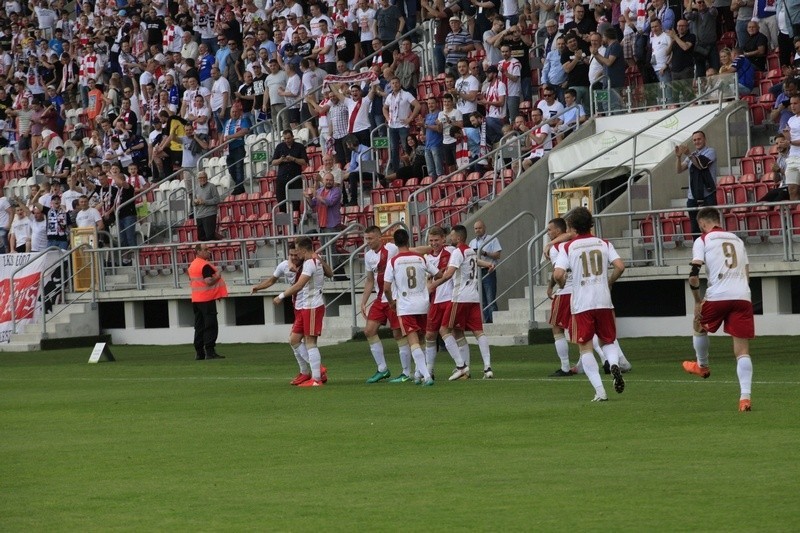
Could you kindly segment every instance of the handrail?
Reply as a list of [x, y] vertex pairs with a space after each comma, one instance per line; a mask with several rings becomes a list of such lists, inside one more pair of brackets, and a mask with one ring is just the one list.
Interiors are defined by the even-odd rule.
[[63, 250], [57, 247], [49, 247], [44, 250], [37, 253], [25, 263], [14, 270], [12, 272], [9, 279], [10, 297], [11, 319], [12, 325], [12, 333], [16, 333], [16, 294], [14, 288], [14, 279], [17, 273], [30, 265], [30, 264], [52, 251], [63, 252]]
[[[289, 199], [289, 195], [290, 185], [299, 179], [303, 179], [304, 175], [302, 173], [297, 175], [288, 181], [285, 186], [285, 199], [282, 201], [275, 204], [272, 208], [272, 215], [273, 235], [277, 236], [278, 225], [276, 218], [277, 211], [280, 207], [285, 205], [287, 206], [291, 205], [293, 201]], [[293, 213], [293, 209], [290, 208], [287, 214], [289, 218], [289, 223], [285, 225], [289, 226], [289, 235], [294, 235]]]
[[[536, 307], [541, 304], [534, 304], [534, 276], [539, 274], [546, 268], [549, 263], [540, 261], [538, 267], [534, 270], [532, 259], [532, 249], [547, 233], [546, 228], [533, 236], [527, 243], [527, 257], [528, 263], [527, 274], [527, 278], [529, 290], [529, 328], [533, 326]], [[535, 252], [539, 252], [538, 248]]]
[[[373, 58], [383, 51], [383, 49], [387, 49], [395, 45], [411, 35], [424, 31], [424, 30], [418, 25], [408, 31], [389, 43], [384, 45], [382, 48], [363, 58], [353, 65], [351, 71], [357, 71], [361, 66], [365, 65]], [[273, 124], [280, 124], [279, 118], [283, 116], [283, 114], [288, 112], [289, 107], [288, 105], [280, 110], [276, 116], [272, 118]], [[320, 85], [304, 95], [305, 96], [312, 95], [316, 97], [321, 92], [323, 85]], [[302, 104], [301, 100], [298, 100], [298, 105]]]
[[[89, 263], [82, 266], [80, 270], [74, 270], [68, 279], [63, 276], [64, 270], [64, 263], [69, 261], [72, 253], [83, 248], [90, 248], [89, 243], [83, 243], [60, 256], [58, 261], [42, 270], [40, 278], [40, 299], [42, 322], [42, 333], [47, 334], [47, 316], [45, 310], [45, 294], [44, 290], [46, 273], [56, 268], [60, 268], [62, 272], [61, 290], [63, 302], [65, 300], [64, 291], [68, 281], [75, 279], [80, 271], [87, 268], [90, 268], [90, 283], [92, 299], [94, 303], [97, 299], [97, 283], [95, 283], [96, 268], [95, 267], [95, 257], [92, 255]], [[85, 291], [80, 294], [65, 306], [62, 310], [54, 311], [51, 319], [56, 317], [64, 310], [74, 303], [82, 299], [85, 295], [90, 293], [90, 291]]]
[[335, 234], [335, 236], [329, 239], [318, 248], [317, 247], [316, 253], [318, 254], [323, 251], [327, 252], [326, 256], [330, 265], [333, 255], [330, 251], [330, 247], [334, 244], [341, 238], [347, 234], [358, 229], [362, 231], [365, 229], [364, 226], [356, 222], [355, 221], [342, 230]]
[[[499, 235], [500, 235], [520, 219], [524, 217], [531, 217], [533, 220], [534, 233], [538, 233], [538, 218], [530, 211], [523, 211], [513, 217], [492, 234], [492, 240], [496, 240]], [[522, 244], [505, 257], [495, 265], [495, 270], [511, 259], [525, 244]], [[499, 295], [495, 295], [495, 298], [484, 307], [482, 307], [482, 312], [490, 308], [516, 284], [508, 288]], [[483, 274], [481, 268], [479, 275], [481, 299], [483, 298]], [[483, 250], [491, 241], [487, 241], [480, 246], [477, 251], [478, 258], [480, 258]]]

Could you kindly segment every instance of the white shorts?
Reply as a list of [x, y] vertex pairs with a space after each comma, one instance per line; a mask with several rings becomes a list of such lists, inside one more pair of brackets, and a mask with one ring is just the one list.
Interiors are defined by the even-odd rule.
[[785, 180], [787, 185], [800, 185], [800, 157], [788, 157], [786, 161]]

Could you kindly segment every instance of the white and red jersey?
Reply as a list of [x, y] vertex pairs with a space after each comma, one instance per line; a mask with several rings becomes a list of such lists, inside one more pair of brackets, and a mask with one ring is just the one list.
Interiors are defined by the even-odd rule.
[[[497, 78], [492, 82], [485, 82], [482, 92], [487, 102], [498, 102], [501, 97], [507, 96], [507, 89], [505, 84]], [[487, 104], [485, 107], [486, 109], [486, 116], [494, 118], [504, 119], [506, 115], [506, 106], [496, 106]]]
[[749, 262], [744, 244], [736, 235], [719, 228], [715, 228], [694, 241], [692, 256], [693, 262], [702, 261], [706, 267], [708, 286], [704, 298], [709, 301], [742, 300], [751, 301], [751, 294], [749, 286], [747, 269]]
[[317, 38], [317, 47], [321, 50], [329, 46], [328, 52], [318, 54], [318, 64], [327, 63], [334, 63], [336, 60], [336, 49], [335, 36], [331, 33], [324, 34], [320, 34]]
[[306, 275], [310, 278], [303, 288], [297, 293], [294, 305], [295, 309], [315, 309], [324, 305], [323, 290], [324, 276], [324, 272], [321, 261], [315, 255], [313, 258], [305, 260], [302, 267], [301, 275]]
[[572, 282], [571, 311], [573, 315], [589, 310], [600, 309], [613, 309], [608, 279], [608, 265], [620, 257], [611, 243], [590, 234], [580, 235], [570, 241], [561, 245], [554, 267], [572, 271]]
[[375, 291], [377, 296], [380, 301], [385, 303], [388, 301], [383, 293], [384, 276], [388, 261], [399, 253], [398, 248], [392, 243], [386, 243], [380, 247], [377, 251], [367, 250], [364, 257], [365, 267], [366, 271], [372, 272], [375, 284]]
[[[502, 60], [497, 64], [499, 78], [506, 84], [507, 90], [507, 95], [510, 97], [517, 97], [521, 96], [521, 85], [520, 81], [521, 71], [521, 63], [516, 58], [511, 58], [508, 60]], [[514, 81], [508, 78], [508, 74], [514, 76], [518, 79]]]
[[[552, 129], [547, 123], [543, 123], [535, 128], [531, 131], [531, 157], [542, 157], [552, 149]], [[546, 137], [541, 143], [537, 143], [533, 136], [541, 136], [543, 133]]]
[[298, 270], [292, 270], [292, 266], [289, 260], [284, 260], [276, 266], [272, 276], [282, 283], [284, 283], [290, 286], [294, 284], [299, 276]]
[[[431, 253], [424, 256], [429, 267], [436, 268], [437, 272], [446, 270], [450, 259], [451, 253], [454, 247], [446, 246], [441, 249], [439, 253], [435, 255]], [[434, 303], [438, 304], [450, 301], [452, 296], [453, 282], [452, 278], [436, 288], [434, 298]]]
[[88, 81], [90, 78], [97, 79], [99, 57], [95, 54], [85, 55], [81, 60], [79, 71], [79, 83], [84, 86], [88, 85]]
[[427, 314], [430, 301], [427, 285], [428, 274], [435, 275], [439, 269], [430, 267], [422, 256], [413, 252], [407, 251], [398, 254], [389, 260], [384, 276], [385, 282], [392, 284], [391, 290], [397, 304], [396, 310], [397, 316], [420, 315]]
[[456, 270], [452, 278], [453, 284], [451, 301], [455, 303], [480, 303], [480, 296], [478, 287], [479, 279], [478, 267], [477, 263], [478, 259], [475, 250], [462, 243], [452, 250], [448, 264], [448, 268], [453, 266]]
[[[566, 281], [563, 288], [559, 288], [556, 284], [556, 294], [563, 295], [571, 294], [573, 290], [573, 278], [571, 269], [566, 269]], [[550, 247], [548, 260], [554, 265], [555, 265], [558, 256], [565, 243], [558, 243]]]

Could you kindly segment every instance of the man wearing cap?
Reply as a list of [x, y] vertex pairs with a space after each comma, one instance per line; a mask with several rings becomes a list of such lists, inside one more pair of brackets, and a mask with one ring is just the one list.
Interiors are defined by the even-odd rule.
[[449, 21], [451, 32], [446, 35], [444, 51], [446, 64], [449, 69], [454, 70], [460, 60], [467, 58], [469, 52], [475, 49], [472, 39], [468, 32], [463, 29], [460, 17], [456, 16], [452, 16]]
[[486, 113], [486, 141], [490, 147], [501, 139], [503, 125], [506, 121], [506, 109], [507, 87], [498, 76], [498, 68], [494, 65], [490, 65], [486, 70], [486, 80], [483, 85], [481, 93], [478, 98], [478, 103], [484, 106]]

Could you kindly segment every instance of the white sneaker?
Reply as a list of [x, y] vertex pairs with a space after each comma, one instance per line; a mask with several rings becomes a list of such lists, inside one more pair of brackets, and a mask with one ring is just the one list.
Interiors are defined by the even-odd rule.
[[465, 379], [469, 379], [470, 375], [468, 366], [465, 366], [461, 368], [456, 368], [453, 373], [449, 378], [449, 381], [452, 381]]
[[485, 369], [484, 372], [483, 379], [493, 379], [494, 377], [493, 372], [491, 368], [487, 368], [489, 369]]
[[423, 381], [423, 377], [422, 373], [418, 370], [416, 370], [414, 374], [414, 382], [415, 384], [419, 384]]
[[602, 396], [598, 394], [590, 401], [593, 402], [604, 402], [608, 401], [608, 399], [606, 395], [602, 395]]
[[620, 358], [618, 367], [619, 365], [619, 367], [622, 373], [627, 373], [631, 371], [632, 367], [631, 363], [626, 359]]

